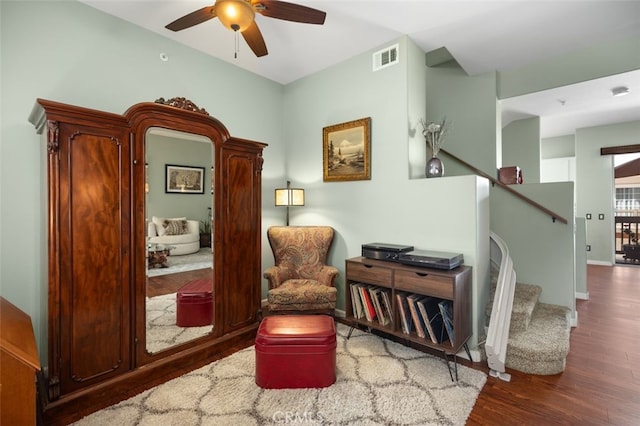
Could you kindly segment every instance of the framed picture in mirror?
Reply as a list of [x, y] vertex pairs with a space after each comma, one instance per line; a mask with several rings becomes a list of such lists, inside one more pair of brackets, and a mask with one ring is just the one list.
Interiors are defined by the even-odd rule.
[[166, 164], [166, 193], [202, 194], [204, 194], [204, 167], [198, 167], [174, 165]]

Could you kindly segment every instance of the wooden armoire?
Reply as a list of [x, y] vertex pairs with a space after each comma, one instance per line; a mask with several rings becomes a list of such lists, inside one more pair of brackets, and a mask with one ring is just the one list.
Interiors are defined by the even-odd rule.
[[[45, 378], [46, 397], [44, 417], [48, 424], [65, 423], [121, 400], [133, 389], [140, 391], [207, 363], [223, 354], [252, 343], [260, 320], [261, 278], [261, 187], [262, 154], [265, 144], [231, 137], [224, 125], [185, 98], [162, 99], [133, 105], [122, 115], [38, 99], [29, 118], [43, 138], [43, 150], [46, 157], [48, 282], [46, 287], [48, 303], [48, 361]], [[212, 178], [213, 324], [209, 333], [192, 341], [152, 354], [146, 348], [145, 302], [146, 288], [145, 137], [152, 128], [209, 138], [212, 145]]]

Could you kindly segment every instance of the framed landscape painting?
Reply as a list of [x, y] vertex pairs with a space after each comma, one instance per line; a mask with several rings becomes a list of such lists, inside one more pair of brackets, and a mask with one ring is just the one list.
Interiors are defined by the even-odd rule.
[[204, 167], [199, 167], [183, 166], [166, 164], [166, 193], [200, 194], [204, 194]]
[[371, 180], [370, 165], [370, 135], [371, 117], [359, 119], [323, 128], [323, 178], [324, 182], [331, 181]]

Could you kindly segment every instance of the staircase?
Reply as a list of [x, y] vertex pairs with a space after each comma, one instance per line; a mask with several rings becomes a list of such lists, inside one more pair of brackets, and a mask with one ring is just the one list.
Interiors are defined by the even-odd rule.
[[[558, 374], [564, 371], [566, 359], [569, 351], [570, 327], [570, 309], [562, 306], [540, 303], [539, 298], [542, 291], [541, 286], [519, 283], [515, 282], [515, 290], [513, 294], [510, 320], [502, 321], [503, 327], [509, 327], [509, 332], [503, 334], [508, 337], [502, 358], [505, 364], [500, 368], [500, 362], [496, 368], [490, 364], [491, 370], [497, 370], [492, 375], [504, 378], [504, 366], [527, 374], [548, 375]], [[499, 308], [500, 303], [494, 303], [500, 269], [493, 263], [491, 273], [491, 289], [490, 298], [486, 308], [487, 325], [491, 324], [488, 333], [489, 337], [496, 334], [491, 328], [499, 328], [494, 316], [493, 325], [491, 321], [491, 316], [494, 309], [510, 310], [506, 307]], [[494, 349], [493, 340], [488, 338], [486, 349], [488, 361], [495, 357], [494, 350], [500, 354], [500, 348]], [[511, 297], [500, 296], [507, 299], [506, 304]], [[503, 291], [499, 290], [498, 294], [502, 295]]]

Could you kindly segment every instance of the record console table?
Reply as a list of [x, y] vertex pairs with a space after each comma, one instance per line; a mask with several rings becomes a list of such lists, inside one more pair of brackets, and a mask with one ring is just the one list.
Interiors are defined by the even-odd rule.
[[[471, 267], [462, 265], [452, 270], [445, 270], [417, 267], [393, 262], [376, 260], [363, 257], [346, 259], [346, 309], [345, 322], [353, 329], [357, 327], [378, 331], [397, 338], [418, 347], [430, 348], [439, 352], [443, 355], [452, 379], [457, 381], [457, 354], [463, 347], [471, 361], [470, 353], [467, 342], [471, 335]], [[452, 356], [454, 368], [453, 373], [448, 358]]]

